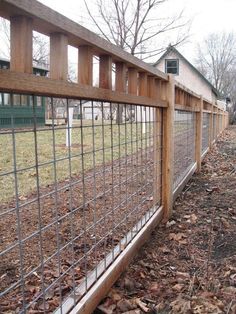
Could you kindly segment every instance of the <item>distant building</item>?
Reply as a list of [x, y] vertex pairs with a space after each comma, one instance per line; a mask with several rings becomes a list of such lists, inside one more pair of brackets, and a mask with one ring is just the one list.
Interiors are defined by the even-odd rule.
[[218, 92], [214, 87], [195, 67], [173, 46], [169, 46], [166, 51], [153, 65], [155, 67], [163, 72], [168, 73], [175, 75], [175, 80], [186, 87], [198, 94], [203, 96], [206, 99], [212, 102], [216, 101], [218, 96]]
[[[36, 121], [38, 125], [45, 125], [45, 97], [36, 97], [37, 105], [34, 112], [33, 107], [33, 101], [32, 96], [28, 95], [24, 95], [4, 93], [0, 93], [0, 128], [19, 127], [26, 127], [34, 125], [34, 114], [36, 117]], [[47, 76], [48, 70], [44, 68], [37, 67], [33, 67], [33, 73], [36, 75]], [[0, 69], [10, 69], [10, 63], [8, 60], [1, 58], [0, 61]]]

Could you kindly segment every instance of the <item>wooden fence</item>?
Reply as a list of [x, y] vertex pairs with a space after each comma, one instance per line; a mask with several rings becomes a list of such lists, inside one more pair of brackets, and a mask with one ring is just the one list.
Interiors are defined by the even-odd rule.
[[[37, 108], [37, 96], [45, 96], [52, 107], [56, 98], [65, 98], [65, 108], [69, 114], [70, 100], [77, 101], [82, 110], [84, 100], [91, 101], [92, 119], [87, 125], [80, 116], [79, 126], [72, 126], [43, 128], [37, 125], [36, 110], [32, 113], [34, 124], [33, 129], [17, 130], [14, 126], [14, 115], [11, 121], [11, 127], [0, 131], [0, 142], [10, 154], [12, 161], [0, 159], [0, 190], [2, 194], [0, 212], [3, 235], [5, 241], [1, 247], [1, 261], [6, 264], [18, 253], [18, 274], [10, 278], [7, 270], [3, 275], [6, 281], [1, 290], [1, 312], [9, 310], [9, 304], [14, 303], [10, 309], [18, 313], [25, 313], [31, 310], [47, 313], [91, 313], [152, 231], [162, 219], [166, 221], [170, 218], [174, 201], [194, 172], [200, 172], [202, 159], [217, 138], [228, 125], [228, 113], [213, 103], [176, 82], [173, 76], [161, 72], [113, 45], [86, 29], [36, 1], [28, 0], [0, 0], [0, 16], [10, 20], [11, 30], [11, 51], [10, 70], [0, 69], [0, 92], [9, 94], [12, 99], [15, 94], [28, 95], [32, 98], [33, 108]], [[50, 36], [50, 69], [49, 78], [32, 75], [32, 30]], [[68, 44], [78, 49], [78, 83], [68, 82]], [[25, 134], [32, 134], [32, 141], [24, 149], [30, 148], [34, 157], [33, 163], [19, 161], [22, 149], [18, 150], [17, 144], [28, 140]], [[62, 143], [57, 144], [57, 136], [64, 130], [68, 133], [69, 145], [58, 158], [58, 148], [64, 148]], [[34, 239], [35, 243], [29, 242], [33, 252], [34, 246], [38, 243], [39, 249], [38, 258], [33, 268], [28, 262], [33, 259], [25, 244]], [[43, 233], [55, 226], [55, 248], [47, 249], [44, 242], [53, 241]], [[99, 88], [93, 85], [94, 68], [93, 61], [95, 55], [99, 61]], [[50, 201], [50, 205], [46, 210], [55, 209], [49, 221], [44, 222], [44, 205]], [[100, 124], [96, 124], [93, 113], [100, 103], [102, 114]], [[51, 141], [46, 148], [52, 150], [51, 159], [46, 159], [46, 152], [41, 149], [50, 136]], [[63, 222], [70, 217], [70, 236], [62, 232]], [[6, 226], [11, 220], [14, 213], [16, 227], [9, 234]], [[116, 124], [114, 114], [122, 113], [123, 123]], [[41, 169], [52, 165], [52, 170], [47, 178]], [[65, 163], [59, 172], [59, 162], [68, 162], [69, 168], [65, 174]], [[65, 206], [60, 193], [70, 194]], [[12, 193], [7, 194], [7, 185], [7, 181], [12, 183]], [[28, 288], [32, 279], [36, 287], [34, 293]], [[29, 227], [35, 218], [34, 231], [29, 231]], [[56, 301], [48, 294], [52, 289], [55, 294]], [[102, 193], [98, 188], [102, 180], [104, 189]], [[109, 110], [109, 118], [105, 119], [104, 110]], [[102, 207], [107, 208], [98, 220]], [[33, 173], [28, 177], [23, 176], [32, 169]], [[53, 267], [54, 275], [49, 274], [49, 267]], [[100, 254], [101, 244], [107, 248]], [[73, 262], [63, 262], [69, 256]], [[70, 131], [79, 133], [73, 138]], [[103, 206], [99, 203], [106, 197]], [[74, 138], [78, 140], [73, 148]], [[86, 154], [90, 156], [87, 165]], [[61, 212], [67, 207], [69, 212]], [[99, 234], [104, 227], [104, 235]], [[105, 152], [109, 148], [109, 157]], [[87, 143], [86, 136], [91, 136]], [[73, 149], [80, 149], [76, 154]], [[11, 238], [13, 231], [17, 234]], [[109, 145], [105, 144], [109, 137]], [[54, 257], [58, 258], [54, 265]], [[70, 251], [64, 251], [70, 246]], [[91, 151], [86, 149], [91, 146]]]

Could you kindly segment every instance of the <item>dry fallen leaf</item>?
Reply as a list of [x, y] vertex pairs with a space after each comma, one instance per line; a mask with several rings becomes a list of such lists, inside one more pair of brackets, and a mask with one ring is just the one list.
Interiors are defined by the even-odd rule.
[[171, 288], [174, 290], [178, 292], [181, 292], [184, 288], [185, 285], [183, 284], [178, 284], [180, 283], [176, 284]]
[[191, 223], [195, 224], [196, 223], [198, 218], [197, 217], [195, 214], [191, 214], [190, 219]]
[[225, 229], [226, 227], [226, 229], [230, 228], [230, 223], [223, 217], [222, 216], [221, 221]]
[[191, 310], [191, 304], [189, 300], [186, 300], [181, 297], [183, 296], [181, 296], [174, 301], [170, 303], [171, 309], [171, 310], [170, 314], [188, 314], [192, 312], [188, 312]]
[[169, 237], [170, 240], [181, 241], [182, 239], [187, 237], [187, 235], [183, 233], [171, 233], [170, 232]]
[[149, 309], [145, 303], [143, 302], [138, 298], [136, 298], [135, 301], [135, 303], [139, 306], [142, 311], [146, 313], [149, 312]]

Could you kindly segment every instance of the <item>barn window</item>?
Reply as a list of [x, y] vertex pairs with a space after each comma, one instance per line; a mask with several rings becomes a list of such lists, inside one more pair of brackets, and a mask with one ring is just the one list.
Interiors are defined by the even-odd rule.
[[165, 72], [168, 73], [174, 74], [178, 75], [179, 73], [179, 60], [177, 59], [166, 59], [165, 62]]

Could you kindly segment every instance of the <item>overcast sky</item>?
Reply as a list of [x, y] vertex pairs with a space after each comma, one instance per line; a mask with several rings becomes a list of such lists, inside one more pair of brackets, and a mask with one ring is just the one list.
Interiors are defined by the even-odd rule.
[[[196, 55], [196, 49], [197, 43], [200, 43], [209, 33], [213, 32], [228, 31], [228, 32], [232, 31], [236, 32], [235, 13], [236, 15], [236, 0], [169, 0], [165, 5], [160, 8], [159, 16], [172, 16], [178, 14], [183, 8], [186, 19], [192, 19], [189, 41], [177, 49], [191, 62], [194, 64], [194, 60]], [[39, 1], [55, 10], [73, 20], [81, 24], [91, 30], [95, 31], [91, 21], [86, 17], [84, 5], [83, 4], [84, 0], [39, 0]], [[76, 62], [77, 55], [69, 50], [70, 59], [72, 63]], [[91, 0], [87, 0], [88, 4], [91, 4]], [[1, 38], [1, 32], [0, 34], [0, 38], [3, 43], [5, 42]], [[155, 60], [149, 60], [154, 62]]]
[[[165, 10], [169, 14], [177, 14], [180, 10], [184, 9], [184, 15], [189, 19], [193, 19], [191, 28], [189, 41], [184, 46], [179, 48], [186, 58], [193, 62], [195, 56], [196, 44], [202, 41], [207, 34], [211, 32], [218, 32], [223, 30], [228, 31], [236, 31], [235, 15], [236, 13], [236, 0], [169, 0], [168, 5], [163, 8], [165, 15]], [[91, 23], [85, 17], [83, 9], [83, 0], [39, 0], [41, 2], [57, 11], [73, 20], [82, 24], [91, 30]]]

